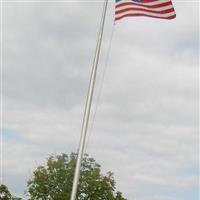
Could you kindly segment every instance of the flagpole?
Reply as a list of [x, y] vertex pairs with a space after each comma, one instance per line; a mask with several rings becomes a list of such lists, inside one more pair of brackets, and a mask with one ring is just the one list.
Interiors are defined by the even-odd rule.
[[75, 200], [76, 198], [77, 190], [79, 181], [81, 165], [82, 159], [84, 154], [84, 150], [86, 139], [88, 124], [90, 113], [93, 95], [95, 83], [96, 76], [98, 63], [99, 59], [100, 52], [103, 34], [104, 27], [106, 15], [108, 0], [104, 0], [104, 3], [102, 16], [99, 33], [96, 48], [93, 64], [90, 80], [87, 97], [86, 102], [85, 109], [82, 126], [81, 132], [81, 136], [79, 146], [78, 154], [76, 164], [75, 172], [74, 176], [72, 189], [71, 196], [70, 200]]

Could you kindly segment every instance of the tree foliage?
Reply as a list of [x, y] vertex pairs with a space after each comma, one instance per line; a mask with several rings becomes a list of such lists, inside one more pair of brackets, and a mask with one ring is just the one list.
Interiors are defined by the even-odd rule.
[[20, 200], [22, 199], [11, 195], [10, 191], [8, 190], [7, 186], [6, 186], [2, 184], [0, 186], [0, 199], [3, 200]]
[[10, 200], [12, 196], [11, 195], [7, 187], [8, 186], [6, 186], [2, 184], [1, 186], [0, 184], [0, 199], [5, 200]]
[[[46, 165], [42, 166], [38, 166], [36, 170], [34, 171], [32, 179], [28, 181], [28, 190], [27, 192], [29, 200], [70, 200], [73, 179], [75, 168], [76, 159], [77, 155], [73, 153], [70, 155], [63, 154], [56, 156], [50, 156], [47, 160]], [[85, 154], [82, 164], [80, 178], [77, 195], [77, 200], [126, 200], [120, 192], [115, 192], [115, 181], [112, 173], [108, 172], [105, 176], [101, 174], [100, 165], [92, 158]]]

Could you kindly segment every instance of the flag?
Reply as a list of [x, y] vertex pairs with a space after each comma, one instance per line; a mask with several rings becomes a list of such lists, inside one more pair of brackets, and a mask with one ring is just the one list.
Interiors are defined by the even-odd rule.
[[156, 18], [165, 19], [174, 19], [176, 16], [174, 8], [172, 3], [171, 0], [116, 0], [115, 9], [115, 20], [119, 20], [125, 17], [139, 16], [143, 16]]

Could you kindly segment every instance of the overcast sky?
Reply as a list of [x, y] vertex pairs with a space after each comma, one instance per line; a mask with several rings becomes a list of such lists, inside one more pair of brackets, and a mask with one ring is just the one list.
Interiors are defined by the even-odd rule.
[[[99, 101], [95, 120], [93, 120], [106, 62], [113, 24], [114, 0], [109, 3], [104, 36], [92, 109], [89, 136], [86, 151], [101, 164], [103, 173], [110, 171], [114, 172], [117, 183], [117, 189], [121, 191], [128, 200], [198, 200], [198, 105], [199, 29], [199, 5], [198, 1], [173, 1], [178, 18], [170, 21], [139, 17], [123, 19], [115, 25], [110, 52], [101, 94]], [[32, 1], [13, 1], [7, 0], [3, 5], [3, 172], [3, 181], [13, 193], [22, 196], [32, 172], [39, 164], [43, 164], [50, 154], [68, 153], [76, 151], [78, 146], [86, 94], [98, 31], [103, 1], [68, 1], [64, 2]]]

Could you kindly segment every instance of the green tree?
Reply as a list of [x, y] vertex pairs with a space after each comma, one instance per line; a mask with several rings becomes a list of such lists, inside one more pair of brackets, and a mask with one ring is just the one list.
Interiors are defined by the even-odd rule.
[[2, 184], [1, 186], [0, 184], [0, 199], [5, 200], [10, 200], [12, 197], [7, 187], [8, 186], [6, 186]]
[[[71, 192], [76, 160], [77, 155], [73, 153], [70, 155], [63, 154], [56, 156], [51, 156], [47, 159], [47, 163], [43, 166], [40, 166], [34, 171], [32, 179], [28, 181], [28, 189], [27, 193], [29, 200], [69, 200]], [[120, 192], [115, 192], [115, 181], [113, 175], [113, 173], [109, 172], [105, 175], [101, 175], [100, 165], [92, 158], [85, 154], [82, 164], [80, 178], [80, 182], [78, 188], [77, 196], [77, 200], [126, 200]]]
[[16, 197], [11, 195], [11, 194], [8, 189], [7, 186], [6, 186], [2, 184], [0, 186], [0, 199], [3, 200], [21, 200], [21, 198]]

